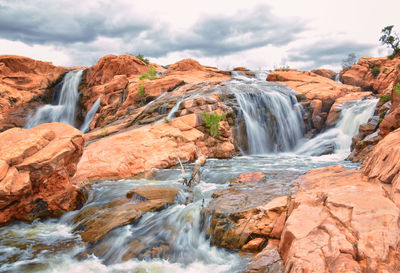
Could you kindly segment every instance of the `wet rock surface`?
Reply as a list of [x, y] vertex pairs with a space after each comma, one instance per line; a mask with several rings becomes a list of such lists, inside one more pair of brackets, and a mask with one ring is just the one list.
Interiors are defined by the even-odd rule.
[[241, 175], [235, 180], [231, 184], [227, 189], [216, 191], [213, 195], [214, 199], [209, 204], [203, 211], [204, 217], [211, 217], [210, 226], [207, 230], [211, 237], [212, 244], [230, 249], [237, 249], [248, 250], [253, 247], [254, 252], [258, 247], [250, 245], [257, 245], [253, 240], [256, 238], [262, 238], [266, 239], [270, 237], [279, 238], [282, 221], [280, 217], [286, 210], [288, 200], [288, 196], [278, 197], [273, 200], [274, 194], [271, 194], [271, 185], [285, 176], [289, 179], [294, 178], [298, 175], [294, 173], [276, 174], [269, 175], [269, 179], [264, 177], [261, 173], [246, 173]]
[[82, 154], [84, 141], [82, 133], [69, 125], [57, 123], [49, 123], [30, 129], [13, 128], [0, 134], [0, 140], [2, 147], [0, 154], [0, 223], [3, 224], [15, 220], [31, 221], [37, 218], [57, 217], [66, 212], [81, 207], [86, 197], [80, 186], [73, 183], [70, 178], [75, 174], [77, 164]]
[[160, 210], [167, 206], [175, 203], [174, 199], [178, 193], [178, 189], [152, 186], [143, 186], [141, 187], [135, 188], [128, 192], [125, 197], [118, 198], [100, 207], [92, 206], [86, 208], [82, 210], [75, 216], [74, 220], [77, 224], [74, 231], [79, 233], [83, 241], [88, 242], [95, 243], [101, 239], [105, 238], [110, 232], [116, 228], [133, 223], [139, 219], [143, 214]]

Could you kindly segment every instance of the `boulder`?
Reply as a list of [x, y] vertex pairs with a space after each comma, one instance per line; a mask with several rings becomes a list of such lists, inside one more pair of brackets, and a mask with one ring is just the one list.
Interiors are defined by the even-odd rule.
[[37, 218], [57, 217], [65, 212], [79, 208], [85, 200], [85, 195], [80, 186], [73, 183], [70, 178], [75, 174], [77, 164], [82, 154], [85, 141], [80, 131], [68, 125], [57, 123], [48, 123], [29, 129], [13, 128], [0, 134], [0, 225], [15, 220], [31, 221]]
[[339, 272], [336, 270], [348, 270], [342, 272], [391, 272], [400, 265], [398, 258], [398, 248], [400, 237], [398, 220], [400, 215], [400, 210], [388, 197], [384, 189], [378, 184], [372, 184], [365, 181], [361, 172], [357, 170], [347, 170], [341, 166], [333, 166], [326, 168], [310, 171], [298, 180], [300, 186], [299, 193], [293, 196], [288, 209], [289, 215], [282, 233], [279, 249], [285, 264], [286, 272]]
[[268, 242], [267, 246], [253, 258], [251, 260], [247, 269], [244, 273], [261, 273], [265, 272], [276, 273], [281, 273], [285, 272], [285, 268], [282, 260], [280, 256], [278, 247], [279, 245], [279, 241], [270, 239]]
[[205, 68], [198, 62], [192, 59], [184, 59], [174, 64], [170, 65], [168, 70], [167, 73], [170, 71], [205, 71]]
[[[360, 87], [364, 90], [373, 91], [380, 94], [390, 94], [400, 71], [400, 57], [397, 57], [392, 60], [386, 57], [381, 57], [377, 58], [371, 57], [363, 57], [359, 59], [358, 63], [349, 68], [345, 69], [340, 72], [340, 79], [343, 83]], [[379, 68], [379, 73], [376, 77], [372, 74], [372, 70], [374, 67]]]
[[79, 233], [83, 241], [93, 243], [95, 243], [101, 239], [105, 238], [110, 232], [116, 228], [132, 223], [140, 218], [144, 214], [148, 212], [158, 211], [164, 208], [168, 205], [175, 203], [174, 200], [179, 191], [173, 188], [165, 188], [154, 186], [144, 186], [133, 189], [124, 197], [117, 198], [106, 204], [100, 207], [90, 206], [83, 209], [74, 217], [76, 224], [74, 231]]
[[328, 69], [324, 69], [320, 68], [321, 69], [316, 69], [311, 71], [311, 72], [323, 77], [325, 77], [332, 80], [335, 80], [335, 78], [337, 74], [336, 72]]
[[114, 179], [128, 178], [155, 168], [166, 168], [178, 164], [178, 156], [182, 162], [192, 161], [196, 159], [197, 155], [197, 147], [200, 147], [202, 154], [209, 157], [224, 158], [231, 158], [234, 152], [234, 148], [230, 134], [230, 129], [227, 121], [221, 121], [220, 136], [216, 138], [210, 136], [205, 129], [203, 121], [200, 114], [191, 114], [185, 116], [173, 119], [169, 121], [148, 125], [106, 137], [89, 144], [85, 149], [81, 160], [78, 165], [78, 170], [74, 179], [81, 181], [85, 180]]
[[[229, 188], [215, 192], [211, 201], [207, 207], [202, 212], [205, 217], [211, 216], [210, 225], [207, 231], [211, 236], [211, 244], [224, 247], [230, 249], [240, 249], [248, 251], [257, 251], [263, 239], [267, 238], [275, 228], [276, 223], [280, 223], [282, 219], [278, 220], [281, 214], [285, 212], [287, 206], [288, 200], [287, 196], [279, 197], [272, 200], [271, 187], [266, 183], [265, 177], [260, 175], [254, 180], [254, 173], [247, 173], [239, 176], [236, 180], [236, 182], [231, 184]], [[276, 237], [281, 235], [275, 230]]]
[[0, 103], [0, 132], [4, 131], [10, 128], [24, 126], [26, 118], [32, 110], [39, 106], [50, 102], [52, 93], [51, 90], [62, 78], [67, 71], [66, 68], [54, 66], [52, 63], [39, 61], [25, 57], [9, 55], [0, 55], [0, 88], [1, 92]]

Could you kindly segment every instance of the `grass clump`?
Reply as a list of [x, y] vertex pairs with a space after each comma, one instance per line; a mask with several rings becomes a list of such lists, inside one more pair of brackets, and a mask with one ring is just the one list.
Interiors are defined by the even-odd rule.
[[146, 79], [153, 80], [157, 78], [156, 75], [156, 70], [153, 66], [149, 66], [146, 73], [144, 73], [139, 76], [139, 80], [144, 80]]
[[380, 96], [381, 102], [382, 105], [391, 100], [391, 96], [389, 95], [382, 95], [384, 96]]
[[397, 93], [396, 94], [400, 95], [400, 83], [398, 83], [393, 87], [393, 91]]
[[149, 60], [142, 55], [143, 54], [139, 54], [135, 56], [135, 57], [139, 59], [147, 65], [149, 64]]
[[219, 122], [222, 120], [224, 120], [226, 116], [226, 115], [224, 112], [222, 115], [218, 115], [215, 111], [212, 113], [202, 113], [202, 116], [206, 124], [206, 126], [209, 130], [212, 137], [216, 137], [220, 135], [221, 134], [219, 130], [220, 126]]
[[372, 75], [376, 78], [380, 73], [380, 67], [378, 66], [374, 66], [371, 70]]

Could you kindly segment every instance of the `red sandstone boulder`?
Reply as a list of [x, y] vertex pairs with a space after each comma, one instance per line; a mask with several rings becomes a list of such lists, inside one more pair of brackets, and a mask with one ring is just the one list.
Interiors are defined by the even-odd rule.
[[182, 60], [169, 66], [168, 72], [171, 71], [205, 71], [205, 69], [201, 64], [196, 61], [192, 59], [184, 59]]
[[341, 166], [334, 166], [311, 171], [299, 179], [300, 187], [300, 192], [293, 196], [288, 209], [289, 213], [282, 235], [279, 250], [284, 261], [287, 272], [298, 272], [302, 270], [309, 272], [339, 272], [336, 270], [347, 270], [345, 272], [395, 272], [400, 265], [398, 260], [400, 236], [398, 220], [400, 215], [400, 210], [388, 197], [384, 189], [378, 184], [365, 183], [361, 172], [357, 170], [347, 170]]
[[166, 168], [178, 163], [178, 157], [183, 161], [194, 161], [197, 155], [196, 148], [199, 146], [203, 155], [211, 157], [222, 158], [231, 158], [234, 152], [234, 148], [230, 134], [230, 129], [227, 121], [221, 121], [220, 136], [216, 138], [209, 136], [204, 127], [204, 122], [200, 115], [190, 114], [167, 122], [163, 122], [145, 126], [107, 137], [90, 144], [85, 148], [83, 156], [79, 163], [77, 172], [74, 178], [80, 181], [86, 179], [92, 180], [105, 179], [113, 179], [128, 178], [155, 168]]
[[336, 72], [328, 69], [324, 69], [320, 68], [322, 69], [317, 69], [310, 71], [316, 74], [327, 78], [333, 80], [336, 78], [334, 77], [338, 74]]
[[55, 66], [48, 62], [37, 61], [26, 57], [7, 55], [0, 55], [0, 90], [1, 94], [0, 99], [0, 132], [13, 127], [21, 127], [25, 125], [25, 120], [30, 111], [41, 105], [51, 101], [51, 94], [50, 90], [62, 77], [67, 72], [66, 68]]
[[[365, 90], [372, 90], [377, 92], [380, 94], [390, 94], [395, 83], [396, 78], [400, 72], [400, 57], [395, 58], [392, 60], [386, 57], [375, 58], [373, 57], [362, 57], [356, 64], [351, 67], [340, 72], [340, 78], [343, 83], [358, 86]], [[376, 77], [371, 73], [374, 68], [379, 72]]]
[[75, 173], [77, 164], [82, 154], [84, 143], [83, 135], [80, 131], [68, 125], [57, 123], [48, 123], [29, 129], [13, 128], [0, 134], [0, 225], [15, 220], [31, 221], [36, 218], [57, 217], [63, 213], [77, 208], [85, 201], [85, 197], [80, 190], [78, 186], [71, 182], [71, 178]]

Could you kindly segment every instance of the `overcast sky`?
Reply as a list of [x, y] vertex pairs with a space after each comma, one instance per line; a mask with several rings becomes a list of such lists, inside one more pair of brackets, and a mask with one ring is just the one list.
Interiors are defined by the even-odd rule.
[[222, 69], [230, 69], [237, 66], [243, 66], [253, 69], [269, 69], [285, 66], [306, 70], [321, 67], [339, 70], [343, 59], [350, 53], [355, 53], [357, 57], [366, 56], [386, 56], [389, 51], [379, 43], [380, 32], [383, 27], [394, 24], [396, 32], [400, 33], [400, 0], [365, 0], [361, 1], [341, 0], [332, 1], [312, 0], [282, 0], [278, 1], [234, 0], [160, 0], [135, 1], [131, 0], [97, 1], [37, 0], [0, 0], [0, 54], [12, 54], [26, 56], [64, 66], [89, 66], [95, 64], [100, 57], [108, 54], [141, 53], [154, 62], [161, 64], [170, 64], [184, 58], [193, 58], [206, 65], [216, 66]]

